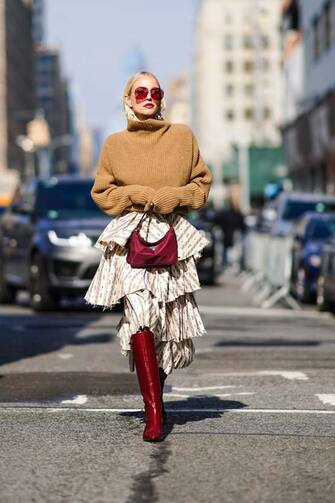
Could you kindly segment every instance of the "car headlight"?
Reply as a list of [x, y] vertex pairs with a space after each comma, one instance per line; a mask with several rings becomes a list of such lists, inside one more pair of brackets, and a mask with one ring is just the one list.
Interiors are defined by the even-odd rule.
[[319, 267], [321, 262], [321, 259], [319, 255], [312, 254], [314, 255], [310, 255], [307, 260], [308, 260], [308, 263], [314, 267]]
[[65, 238], [63, 237], [59, 237], [54, 230], [48, 230], [48, 238], [51, 243], [56, 246], [77, 247], [81, 246], [84, 247], [88, 247], [92, 246], [92, 242], [90, 238], [86, 234], [81, 232], [76, 235], [73, 235]]

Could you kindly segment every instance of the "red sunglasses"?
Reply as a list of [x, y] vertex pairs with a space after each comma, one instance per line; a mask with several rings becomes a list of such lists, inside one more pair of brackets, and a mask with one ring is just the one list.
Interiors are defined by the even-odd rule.
[[148, 97], [149, 91], [152, 98], [155, 102], [159, 102], [163, 99], [164, 95], [164, 93], [163, 89], [156, 87], [155, 87], [150, 90], [146, 87], [137, 87], [134, 91], [134, 95], [137, 102], [140, 102], [145, 100]]

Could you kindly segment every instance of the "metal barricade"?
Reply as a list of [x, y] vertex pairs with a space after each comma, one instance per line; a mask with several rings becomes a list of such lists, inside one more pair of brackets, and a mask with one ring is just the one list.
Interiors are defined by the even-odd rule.
[[290, 282], [292, 263], [292, 237], [273, 236], [266, 234], [255, 232], [251, 232], [247, 238], [246, 257], [245, 261], [247, 270], [250, 272], [250, 276], [246, 279], [242, 287], [245, 291], [255, 286], [259, 288], [255, 298], [255, 302], [265, 308], [270, 308], [279, 301], [285, 301], [293, 309], [302, 309], [290, 293]]

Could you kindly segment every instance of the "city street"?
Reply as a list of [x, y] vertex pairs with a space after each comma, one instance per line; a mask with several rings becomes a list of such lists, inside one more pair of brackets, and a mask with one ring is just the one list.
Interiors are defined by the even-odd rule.
[[15, 307], [1, 306], [0, 430], [1, 434], [1, 503], [58, 502], [126, 502], [249, 502], [334, 502], [335, 436], [334, 344], [335, 317], [309, 309], [298, 313], [283, 309], [265, 311], [254, 308], [250, 297], [242, 293], [236, 279], [228, 274], [215, 287], [204, 287], [196, 296], [208, 334], [196, 341], [196, 358], [191, 367], [174, 372], [168, 379], [165, 388], [165, 400], [169, 419], [165, 441], [154, 444], [142, 442], [143, 412], [135, 374], [129, 372], [127, 361], [120, 354], [115, 329], [121, 314], [79, 309], [36, 315], [24, 304]]

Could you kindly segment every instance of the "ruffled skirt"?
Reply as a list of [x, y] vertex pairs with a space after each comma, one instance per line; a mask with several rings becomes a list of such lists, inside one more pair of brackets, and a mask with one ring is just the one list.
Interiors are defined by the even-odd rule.
[[194, 354], [193, 337], [201, 336], [206, 332], [194, 297], [193, 292], [201, 288], [196, 267], [196, 263], [208, 241], [204, 235], [182, 216], [177, 214], [162, 215], [153, 213], [144, 217], [141, 226], [141, 234], [146, 240], [153, 242], [163, 237], [172, 224], [176, 234], [178, 246], [178, 261], [174, 266], [154, 267], [143, 269], [132, 268], [126, 260], [127, 251], [126, 244], [131, 233], [137, 225], [143, 214], [142, 212], [124, 212], [109, 223], [94, 245], [103, 251], [99, 266], [84, 297], [87, 303], [109, 309], [124, 299], [124, 311], [117, 328], [117, 335], [120, 339], [121, 353], [129, 358], [129, 369], [134, 372], [134, 365], [130, 339], [140, 326], [148, 326], [154, 334], [158, 363], [168, 375], [173, 369], [186, 367], [192, 362]]

